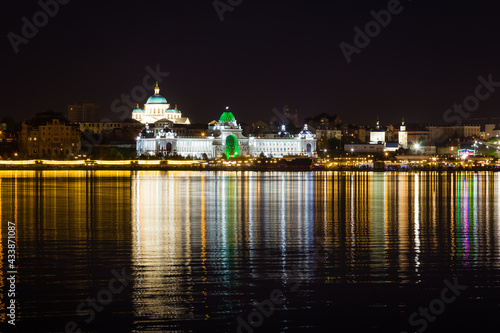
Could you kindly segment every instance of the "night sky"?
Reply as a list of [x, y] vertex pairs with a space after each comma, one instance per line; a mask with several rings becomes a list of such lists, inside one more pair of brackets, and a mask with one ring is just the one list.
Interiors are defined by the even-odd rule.
[[[176, 104], [192, 122], [205, 123], [219, 117], [225, 105], [229, 105], [237, 120], [249, 123], [271, 118], [273, 108], [281, 109], [285, 104], [298, 109], [301, 118], [324, 112], [337, 114], [346, 122], [359, 124], [374, 124], [378, 116], [382, 124], [397, 123], [403, 116], [407, 122], [443, 123], [443, 112], [475, 92], [479, 76], [493, 75], [493, 80], [500, 82], [500, 33], [499, 4], [487, 1], [435, 1], [425, 0], [401, 1], [400, 13], [392, 15], [391, 21], [348, 64], [339, 46], [342, 41], [353, 45], [356, 25], [364, 30], [365, 24], [374, 19], [369, 12], [387, 9], [389, 1], [260, 1], [244, 0], [231, 11], [225, 11], [222, 23], [212, 1], [115, 1], [73, 0], [60, 6], [58, 12], [25, 44], [19, 44], [17, 55], [8, 37], [9, 32], [22, 36], [23, 16], [33, 23], [33, 16], [42, 9], [36, 1], [1, 1], [2, 55], [2, 99], [1, 116], [12, 116], [17, 120], [23, 120], [38, 112], [50, 109], [66, 113], [66, 105], [78, 101], [90, 101], [100, 104], [104, 117], [118, 119], [120, 114], [112, 112], [111, 104], [123, 94], [130, 94], [134, 87], [143, 85], [147, 65], [170, 74], [160, 83], [161, 93], [172, 105]], [[469, 118], [500, 116], [500, 87]], [[139, 102], [142, 107], [152, 90]]]

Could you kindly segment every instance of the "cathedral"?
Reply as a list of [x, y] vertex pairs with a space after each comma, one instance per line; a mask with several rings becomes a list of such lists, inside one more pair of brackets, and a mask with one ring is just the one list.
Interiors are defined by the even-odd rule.
[[138, 120], [142, 123], [147, 124], [151, 124], [161, 120], [167, 120], [173, 123], [186, 124], [190, 124], [188, 117], [182, 117], [182, 112], [175, 107], [174, 109], [170, 108], [170, 105], [164, 97], [159, 94], [160, 90], [158, 86], [158, 82], [156, 82], [155, 92], [153, 96], [149, 97], [145, 105], [145, 109], [140, 109], [138, 104], [137, 108], [132, 111], [132, 119]]
[[[145, 124], [145, 128], [136, 139], [136, 151], [138, 156], [145, 155], [150, 156], [176, 154], [186, 157], [200, 158], [204, 157], [213, 158], [225, 156], [227, 159], [238, 156], [264, 156], [269, 157], [300, 156], [316, 157], [317, 140], [312, 132], [308, 130], [307, 123], [299, 134], [292, 135], [286, 131], [286, 126], [282, 124], [279, 132], [273, 135], [264, 137], [256, 136], [246, 136], [242, 134], [243, 130], [227, 107], [220, 117], [219, 121], [213, 121], [208, 124], [206, 133], [199, 136], [185, 136], [179, 135], [170, 124], [190, 124], [189, 119], [182, 116], [181, 111], [176, 109], [171, 109], [165, 98], [159, 95], [158, 84], [155, 89], [155, 94], [148, 99], [144, 110], [138, 108], [132, 111], [132, 118]], [[156, 132], [151, 129], [149, 124], [160, 124], [164, 124], [164, 128]]]

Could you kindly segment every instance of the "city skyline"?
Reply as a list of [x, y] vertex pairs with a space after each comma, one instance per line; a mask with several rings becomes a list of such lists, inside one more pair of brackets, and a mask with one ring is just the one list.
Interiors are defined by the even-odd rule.
[[500, 87], [498, 2], [399, 0], [310, 2], [294, 0], [134, 0], [109, 1], [34, 0], [1, 2], [0, 21], [3, 95], [0, 122], [0, 318], [7, 331], [32, 332], [297, 332], [480, 332], [496, 324], [500, 302]]

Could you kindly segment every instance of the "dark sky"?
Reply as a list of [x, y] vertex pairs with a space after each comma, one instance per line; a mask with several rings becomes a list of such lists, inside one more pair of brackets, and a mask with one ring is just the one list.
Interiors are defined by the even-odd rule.
[[[230, 12], [225, 12], [222, 23], [211, 1], [172, 0], [118, 1], [73, 0], [61, 6], [58, 12], [25, 44], [20, 44], [17, 55], [8, 38], [9, 31], [22, 36], [23, 16], [33, 23], [33, 16], [42, 9], [36, 1], [2, 1], [0, 9], [2, 33], [2, 97], [1, 116], [14, 116], [16, 120], [23, 120], [35, 113], [49, 109], [65, 112], [67, 104], [79, 101], [92, 101], [101, 105], [103, 116], [118, 119], [119, 114], [111, 112], [112, 102], [142, 84], [148, 66], [170, 73], [160, 84], [161, 94], [194, 122], [206, 122], [219, 117], [225, 105], [229, 105], [237, 120], [250, 123], [273, 117], [272, 108], [280, 109], [286, 104], [298, 109], [301, 118], [324, 112], [338, 114], [344, 121], [359, 124], [373, 124], [378, 116], [382, 124], [395, 123], [403, 117], [409, 122], [442, 123], [444, 111], [475, 92], [479, 75], [500, 81], [500, 4], [490, 1], [437, 1], [425, 0], [401, 1], [402, 13], [392, 15], [391, 21], [360, 53], [352, 55], [352, 62], [348, 64], [339, 46], [342, 41], [353, 45], [356, 25], [364, 30], [365, 24], [374, 19], [369, 12], [387, 9], [388, 1], [319, 1], [313, 2], [286, 0], [266, 1], [244, 0]], [[500, 92], [500, 87], [469, 118], [499, 116]], [[147, 97], [140, 101], [142, 107]]]

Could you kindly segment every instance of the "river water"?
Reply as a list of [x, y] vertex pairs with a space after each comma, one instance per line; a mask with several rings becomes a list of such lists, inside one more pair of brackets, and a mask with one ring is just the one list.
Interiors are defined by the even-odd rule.
[[0, 171], [0, 213], [2, 225], [2, 259], [3, 304], [8, 304], [7, 234], [9, 221], [16, 225], [16, 330], [39, 332], [151, 332], [177, 331], [282, 332], [411, 332], [486, 331], [489, 324], [498, 325], [500, 309], [500, 174], [485, 172], [413, 172], [190, 172], [118, 171]]

